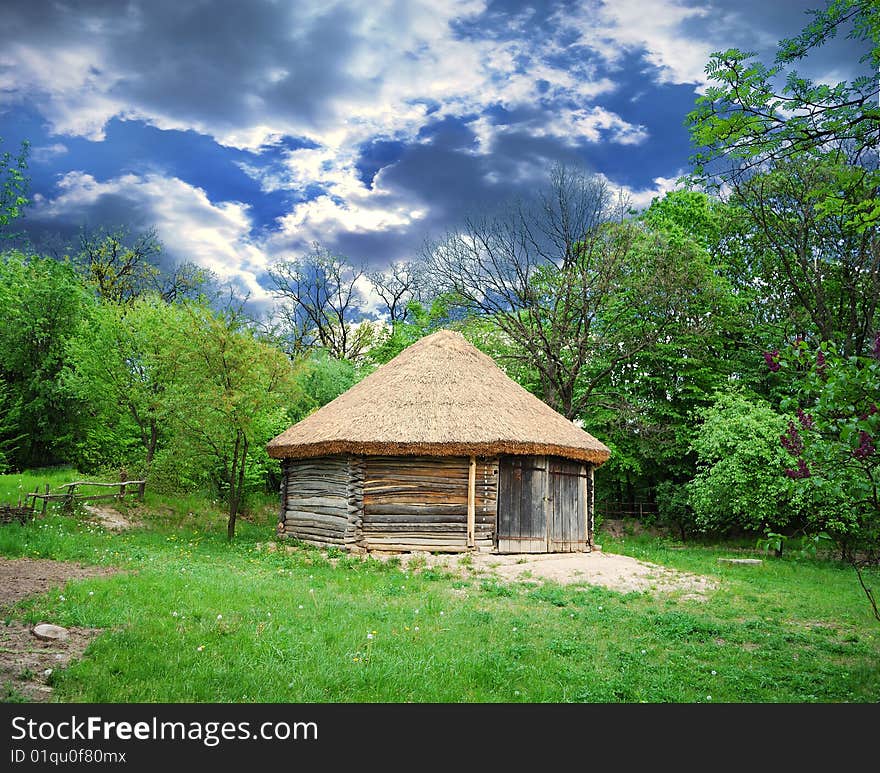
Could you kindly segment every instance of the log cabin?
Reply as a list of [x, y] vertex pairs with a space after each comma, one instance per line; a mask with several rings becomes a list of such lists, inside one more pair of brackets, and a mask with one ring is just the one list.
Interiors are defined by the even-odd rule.
[[363, 551], [496, 552], [500, 553], [589, 552], [593, 546], [594, 470], [609, 458], [609, 448], [512, 380], [491, 359], [455, 332], [443, 329], [414, 343], [353, 387], [270, 441], [267, 446], [268, 455], [281, 461], [282, 474], [279, 534], [313, 544]]

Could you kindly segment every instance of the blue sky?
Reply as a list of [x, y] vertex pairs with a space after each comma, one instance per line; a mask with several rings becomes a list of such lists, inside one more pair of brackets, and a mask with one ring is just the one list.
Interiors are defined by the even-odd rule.
[[[29, 167], [33, 202], [23, 223], [35, 244], [57, 251], [82, 228], [156, 228], [170, 260], [191, 260], [238, 284], [257, 303], [270, 303], [265, 270], [275, 259], [296, 257], [316, 242], [375, 268], [416, 254], [425, 240], [441, 235], [467, 215], [540, 186], [554, 162], [581, 166], [626, 192], [639, 207], [670, 188], [688, 168], [689, 144], [684, 119], [705, 84], [703, 68], [711, 52], [735, 46], [756, 51], [769, 64], [777, 41], [800, 30], [816, 2], [737, 0], [641, 0], [530, 2], [515, 0], [262, 0], [129, 0], [5, 0], [0, 8], [0, 127], [4, 150], [15, 150], [23, 138], [33, 143]], [[829, 83], [853, 76], [863, 49], [841, 36], [800, 69]]]

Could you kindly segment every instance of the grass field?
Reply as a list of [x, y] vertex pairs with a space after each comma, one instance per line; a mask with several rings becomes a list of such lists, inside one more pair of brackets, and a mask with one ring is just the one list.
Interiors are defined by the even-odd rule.
[[[54, 514], [23, 527], [15, 524], [0, 527], [0, 555], [63, 559], [119, 567], [126, 571], [112, 577], [70, 583], [65, 589], [21, 602], [10, 615], [18, 619], [106, 629], [80, 661], [52, 675], [55, 700], [98, 702], [771, 702], [874, 702], [880, 699], [880, 632], [852, 570], [833, 561], [765, 556], [762, 566], [721, 565], [716, 558], [730, 554], [726, 547], [684, 546], [654, 537], [602, 538], [603, 549], [718, 578], [721, 586], [707, 601], [531, 582], [507, 584], [435, 570], [405, 571], [400, 565], [301, 547], [291, 553], [274, 549], [274, 509], [269, 505], [241, 521], [235, 543], [225, 542], [225, 519], [220, 506], [195, 496], [181, 502], [148, 496], [146, 503], [129, 511], [143, 525], [124, 533], [109, 533], [78, 518]], [[880, 586], [876, 571], [867, 578]]]

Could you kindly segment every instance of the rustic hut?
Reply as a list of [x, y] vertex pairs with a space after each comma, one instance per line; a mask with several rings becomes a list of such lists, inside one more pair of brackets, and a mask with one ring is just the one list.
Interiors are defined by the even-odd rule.
[[280, 532], [306, 542], [366, 550], [489, 551], [504, 553], [589, 551], [592, 545], [593, 470], [610, 456], [607, 447], [513, 381], [488, 357], [455, 332], [443, 330], [419, 340], [339, 397], [273, 439], [267, 446], [269, 455], [282, 461]]

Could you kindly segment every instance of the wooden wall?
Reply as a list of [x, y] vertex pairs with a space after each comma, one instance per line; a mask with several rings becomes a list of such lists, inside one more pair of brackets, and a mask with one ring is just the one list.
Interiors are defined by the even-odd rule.
[[282, 508], [281, 521], [283, 534], [313, 544], [352, 547], [360, 544], [362, 539], [363, 487], [364, 466], [362, 460], [356, 457], [335, 456], [301, 460], [285, 460], [282, 486]]
[[[363, 495], [363, 539], [366, 549], [405, 551], [413, 550], [466, 551], [469, 457], [366, 457]], [[494, 542], [498, 466], [497, 459], [478, 459], [476, 467], [475, 506], [475, 548], [483, 550], [492, 550]]]
[[[314, 544], [369, 550], [462, 552], [468, 550], [467, 528], [469, 457], [368, 457], [334, 456], [303, 460], [284, 460], [281, 490], [282, 500], [279, 533]], [[592, 531], [593, 465], [542, 457], [505, 457], [499, 474], [499, 459], [476, 459], [474, 548], [485, 551], [514, 552], [578, 551], [590, 549]], [[500, 525], [498, 521], [499, 475], [503, 489]]]

